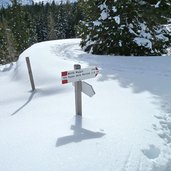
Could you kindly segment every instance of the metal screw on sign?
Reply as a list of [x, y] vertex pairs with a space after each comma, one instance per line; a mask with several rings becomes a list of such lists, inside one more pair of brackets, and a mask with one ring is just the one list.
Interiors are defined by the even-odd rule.
[[[82, 82], [80, 81], [76, 81], [75, 83], [74, 81], [75, 93], [75, 103], [76, 115], [78, 115], [82, 116], [82, 93], [81, 95], [82, 89]], [[81, 65], [77, 64], [74, 65], [74, 70], [78, 70], [81, 69]]]

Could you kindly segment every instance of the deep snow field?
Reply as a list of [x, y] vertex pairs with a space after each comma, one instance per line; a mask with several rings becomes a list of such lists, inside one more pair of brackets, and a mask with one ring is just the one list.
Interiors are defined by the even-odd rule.
[[[0, 171], [171, 171], [171, 57], [134, 57], [102, 56], [86, 54], [79, 46], [80, 39], [69, 39], [65, 40], [52, 41], [35, 44], [22, 53], [18, 61], [12, 65], [0, 66]], [[97, 77], [85, 81], [92, 85], [96, 93], [91, 99], [83, 93], [83, 114], [82, 118], [75, 115], [74, 88], [71, 83], [64, 85], [61, 84], [61, 71], [73, 70], [73, 64], [81, 64], [82, 68], [91, 66], [95, 66], [99, 68], [100, 72]], [[32, 93], [25, 61], [26, 56], [30, 57], [31, 64], [36, 87], [36, 91]]]

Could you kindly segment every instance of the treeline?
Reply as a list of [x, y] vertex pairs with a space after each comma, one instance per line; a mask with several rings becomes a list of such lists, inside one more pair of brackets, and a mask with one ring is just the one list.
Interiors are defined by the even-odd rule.
[[71, 3], [68, 1], [65, 3], [56, 4], [55, 2], [49, 3], [44, 4], [43, 2], [38, 4], [26, 5], [22, 5], [16, 0], [14, 0], [12, 6], [5, 8], [1, 8], [0, 11], [0, 64], [4, 64], [15, 61], [18, 59], [19, 54], [33, 44], [37, 42], [60, 39], [71, 38], [76, 37], [76, 28], [78, 23], [81, 18], [81, 12], [79, 11], [77, 3]]
[[152, 1], [140, 0], [142, 1], [132, 0], [127, 1], [123, 0], [108, 1], [104, 0], [78, 0], [78, 2], [70, 3], [69, 0], [65, 3], [56, 4], [55, 2], [43, 4], [43, 2], [38, 4], [33, 3], [29, 5], [21, 5], [19, 0], [11, 0], [12, 5], [6, 8], [0, 8], [0, 64], [4, 64], [15, 61], [18, 59], [19, 54], [33, 44], [37, 42], [52, 40], [71, 38], [74, 38], [78, 36], [82, 38], [81, 47], [87, 52], [95, 54], [106, 54], [130, 56], [153, 56], [166, 54], [168, 53], [167, 49], [171, 47], [171, 33], [167, 27], [169, 23], [171, 25], [171, 0]]

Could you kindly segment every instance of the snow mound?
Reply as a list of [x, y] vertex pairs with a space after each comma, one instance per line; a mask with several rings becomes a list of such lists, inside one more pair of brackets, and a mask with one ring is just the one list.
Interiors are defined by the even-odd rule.
[[[57, 170], [64, 171], [72, 170], [77, 171], [93, 170], [136, 171], [171, 171], [171, 110], [170, 106], [171, 96], [171, 57], [120, 57], [91, 55], [83, 52], [79, 46], [80, 39], [68, 39], [38, 43], [32, 46], [22, 53], [18, 61], [10, 67], [1, 67], [0, 78], [0, 92], [1, 96], [0, 101], [0, 170], [5, 171], [53, 171]], [[96, 95], [90, 98], [83, 94], [83, 117], [75, 116], [74, 89], [72, 84], [61, 85], [61, 71], [73, 70], [73, 64], [81, 64], [82, 68], [92, 66], [96, 66], [100, 69], [100, 73], [96, 78], [85, 80], [95, 88]], [[36, 88], [36, 92], [30, 92], [31, 89], [25, 60], [26, 56], [30, 58]]]

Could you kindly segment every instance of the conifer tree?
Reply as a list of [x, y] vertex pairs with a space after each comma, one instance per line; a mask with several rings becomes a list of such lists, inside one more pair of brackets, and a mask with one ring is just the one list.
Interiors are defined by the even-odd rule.
[[16, 61], [17, 53], [15, 47], [16, 43], [13, 35], [10, 28], [9, 27], [6, 19], [5, 19], [3, 14], [1, 14], [0, 21], [0, 57], [1, 55], [0, 59], [0, 63], [4, 64], [7, 63], [11, 62]]
[[[169, 1], [167, 0], [165, 2], [161, 0], [157, 5], [157, 1], [150, 1], [140, 0], [142, 1], [134, 0], [117, 0], [113, 1], [101, 0], [79, 0], [79, 3], [82, 9], [83, 9], [84, 19], [80, 24], [79, 33], [82, 39], [81, 45], [86, 51], [91, 52], [97, 54], [104, 54], [127, 55], [159, 55], [166, 52], [164, 50], [169, 46], [170, 42], [170, 36], [164, 26], [167, 23], [165, 11], [164, 13], [162, 8], [166, 8], [166, 5], [168, 10], [170, 7]], [[155, 18], [160, 18], [160, 20], [155, 20]]]
[[66, 31], [67, 23], [67, 19], [64, 14], [65, 13], [64, 10], [64, 6], [62, 0], [61, 2], [58, 9], [57, 16], [56, 28], [57, 32], [56, 35], [57, 33], [57, 38], [60, 39], [65, 39], [66, 37]]
[[35, 29], [31, 20], [30, 15], [21, 5], [18, 0], [14, 0], [13, 3], [12, 7], [9, 10], [10, 15], [8, 17], [8, 22], [11, 30], [15, 38], [16, 42], [16, 48], [19, 53], [20, 53], [25, 49], [29, 47], [32, 43], [34, 43], [36, 38], [32, 36], [35, 35]]
[[[53, 0], [52, 3], [29, 3], [29, 5], [25, 5], [22, 0], [11, 0], [11, 4], [6, 8], [0, 8], [0, 63], [6, 63], [11, 61], [15, 61], [21, 52], [36, 42], [39, 42], [49, 40], [61, 39], [75, 37], [76, 33], [75, 32], [75, 26], [77, 25], [80, 18], [80, 10], [78, 10], [77, 3], [72, 3], [71, 4], [69, 0], [65, 3], [57, 4]], [[32, 0], [27, 0], [30, 2]]]
[[57, 39], [55, 25], [54, 17], [51, 11], [48, 16], [48, 40], [53, 40]]
[[71, 5], [69, 0], [67, 0], [66, 4], [64, 4], [64, 17], [65, 23], [64, 27], [65, 31], [65, 38], [71, 38], [73, 34], [72, 32], [73, 20], [72, 21], [73, 15], [73, 5]]
[[5, 59], [6, 55], [6, 51], [7, 49], [6, 45], [6, 43], [7, 45], [6, 40], [4, 36], [4, 29], [2, 21], [0, 21], [0, 64], [5, 64], [6, 62], [6, 57]]
[[38, 9], [39, 7], [39, 12], [35, 19], [36, 21], [36, 30], [37, 38], [38, 42], [45, 41], [49, 40], [48, 39], [48, 7], [45, 7], [43, 1], [42, 3], [37, 6], [39, 6]]
[[6, 53], [6, 57], [5, 55], [6, 61], [7, 63], [16, 61], [18, 55], [15, 48], [16, 43], [14, 37], [13, 32], [12, 34], [10, 27], [9, 29], [8, 24], [6, 20], [4, 19], [3, 23], [4, 33], [4, 38], [5, 42], [4, 44], [6, 47], [5, 51]]

